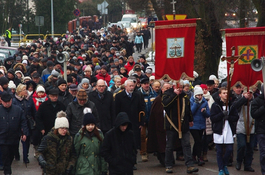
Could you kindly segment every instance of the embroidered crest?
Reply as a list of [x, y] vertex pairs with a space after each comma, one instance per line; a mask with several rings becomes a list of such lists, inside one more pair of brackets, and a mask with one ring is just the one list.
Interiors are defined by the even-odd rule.
[[167, 38], [167, 58], [177, 58], [184, 57], [184, 38]]

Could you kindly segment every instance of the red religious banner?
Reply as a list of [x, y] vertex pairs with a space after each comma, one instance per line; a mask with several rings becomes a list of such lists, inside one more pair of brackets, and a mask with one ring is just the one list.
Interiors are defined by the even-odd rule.
[[194, 56], [194, 50], [196, 23], [196, 19], [187, 19], [185, 20], [180, 20], [158, 21], [155, 22], [155, 56], [156, 60], [155, 67], [155, 75], [156, 79], [160, 79], [167, 76], [171, 79], [178, 81], [181, 78], [185, 77], [193, 80]]
[[[231, 56], [232, 52], [230, 50], [231, 47], [235, 46], [235, 55], [242, 55], [242, 59], [235, 60], [234, 67], [231, 82], [231, 86], [235, 85], [237, 82], [241, 82], [245, 86], [250, 87], [256, 84], [262, 80], [262, 72], [256, 72], [252, 70], [251, 65], [251, 61], [254, 59], [258, 59], [264, 56], [265, 36], [265, 27], [257, 27], [253, 28], [239, 28], [227, 29], [225, 30], [226, 44], [227, 52], [227, 56]], [[230, 65], [228, 60], [227, 69], [229, 74], [230, 69]]]

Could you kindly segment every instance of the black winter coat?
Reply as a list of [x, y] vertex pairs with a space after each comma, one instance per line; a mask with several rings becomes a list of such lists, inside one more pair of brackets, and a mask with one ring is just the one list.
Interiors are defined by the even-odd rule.
[[64, 105], [66, 109], [68, 105], [73, 101], [73, 97], [68, 91], [67, 89], [65, 92], [63, 92], [59, 90], [60, 92], [58, 96], [58, 101], [62, 102]]
[[[212, 123], [212, 127], [213, 133], [215, 133], [221, 135], [222, 135], [224, 123], [225, 123], [223, 111], [223, 107], [225, 104], [220, 100], [215, 102], [214, 102], [211, 108], [210, 114], [210, 118]], [[236, 107], [235, 108], [232, 104], [229, 108], [229, 112], [228, 114], [229, 116], [228, 121], [233, 134], [233, 135], [236, 134], [236, 128], [237, 122], [239, 118], [239, 116]]]
[[67, 116], [69, 123], [69, 131], [71, 135], [71, 136], [75, 136], [75, 134], [77, 134], [79, 130], [82, 126], [83, 122], [83, 116], [84, 116], [83, 112], [84, 108], [88, 107], [89, 108], [91, 109], [93, 115], [95, 116], [96, 120], [96, 124], [99, 128], [99, 121], [98, 112], [95, 105], [92, 101], [87, 101], [87, 102], [84, 106], [80, 106], [77, 101], [73, 101], [68, 105], [66, 110]]
[[22, 134], [21, 130], [23, 130], [23, 135], [28, 135], [28, 131], [27, 122], [25, 118], [24, 114], [21, 108], [17, 106], [12, 104], [13, 105], [9, 108], [6, 108], [1, 105], [0, 106], [0, 145], [14, 145], [19, 144], [20, 137]]
[[[183, 100], [184, 97], [185, 105], [185, 112], [181, 126], [181, 131], [184, 133], [189, 131], [189, 122], [191, 122], [193, 121], [193, 117], [191, 112], [190, 101], [188, 96], [183, 92], [178, 96], [175, 92], [174, 94], [174, 90], [173, 88], [166, 90], [162, 97], [162, 104], [168, 116], [177, 128], [178, 128], [178, 99], [179, 97], [180, 107], [180, 115], [182, 114]], [[168, 130], [175, 130], [168, 121], [165, 116], [165, 129]]]
[[[105, 160], [109, 165], [109, 175], [133, 175], [133, 167], [136, 162], [136, 153], [137, 153], [134, 140], [134, 134], [132, 130], [131, 129], [132, 125], [127, 115], [123, 112], [118, 115], [116, 120], [115, 123], [115, 127], [113, 128], [108, 132], [106, 134], [104, 138], [102, 147], [101, 152], [102, 158], [103, 156]], [[127, 128], [123, 133], [120, 129], [119, 126], [123, 124], [128, 122], [128, 126]]]
[[140, 131], [139, 126], [142, 125], [143, 125], [143, 121], [145, 121], [145, 119], [141, 119], [143, 120], [139, 121], [139, 114], [141, 111], [145, 111], [145, 104], [144, 99], [140, 92], [139, 91], [135, 92], [132, 93], [132, 97], [130, 99], [126, 93], [126, 91], [124, 90], [116, 95], [115, 98], [115, 110], [116, 116], [121, 112], [126, 112], [132, 124], [132, 129], [134, 132], [136, 143], [137, 148], [140, 148]]
[[66, 108], [62, 102], [58, 101], [57, 100], [56, 105], [54, 108], [50, 99], [48, 99], [48, 100], [44, 102], [40, 105], [36, 115], [36, 127], [39, 131], [44, 130], [45, 130], [45, 134], [46, 134], [54, 127], [54, 123], [56, 118], [57, 113], [62, 110], [63, 111], [67, 110], [66, 109]]
[[265, 134], [265, 112], [264, 95], [262, 94], [256, 98], [252, 101], [251, 108], [251, 115], [255, 120], [255, 130], [256, 134]]
[[88, 94], [89, 98], [89, 100], [93, 102], [97, 108], [100, 125], [99, 127], [103, 132], [104, 133], [109, 130], [113, 127], [114, 123], [116, 117], [114, 116], [113, 97], [112, 93], [108, 91], [105, 91], [104, 96], [102, 99], [100, 99], [97, 91], [95, 90]]

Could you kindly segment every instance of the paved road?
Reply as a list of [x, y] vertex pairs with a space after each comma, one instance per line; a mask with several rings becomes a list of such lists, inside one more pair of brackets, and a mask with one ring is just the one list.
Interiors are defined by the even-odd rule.
[[[157, 175], [166, 174], [165, 172], [165, 168], [160, 165], [159, 162], [155, 156], [151, 154], [149, 156], [149, 161], [147, 162], [142, 162], [141, 159], [140, 155], [138, 153], [138, 162], [137, 166], [138, 170], [134, 171], [134, 175]], [[41, 170], [38, 164], [36, 159], [33, 156], [33, 149], [31, 145], [29, 158], [30, 162], [27, 168], [25, 166], [22, 161], [22, 156], [20, 161], [14, 161], [12, 165], [13, 175], [39, 175], [41, 174]], [[208, 154], [209, 163], [208, 161], [203, 167], [199, 167], [199, 172], [193, 174], [204, 175], [216, 175], [218, 174], [218, 170], [216, 158], [216, 153], [214, 150], [210, 150]], [[230, 175], [238, 175], [236, 174], [245, 175], [255, 175], [260, 174], [259, 153], [258, 151], [254, 151], [254, 158], [252, 167], [256, 170], [255, 171], [254, 173], [246, 172], [242, 170], [241, 171], [237, 171], [234, 167], [235, 166], [235, 162], [233, 163], [233, 167], [229, 167]], [[185, 175], [186, 175], [186, 166], [185, 166], [183, 161], [176, 161], [176, 164], [173, 169], [174, 173], [172, 174]], [[21, 145], [20, 143], [20, 155], [22, 155]], [[234, 156], [234, 162], [236, 157], [236, 156], [236, 152]], [[191, 143], [193, 143], [192, 136], [191, 138]], [[234, 150], [236, 150], [235, 147], [237, 145], [234, 145]], [[242, 168], [243, 170], [243, 165]]]

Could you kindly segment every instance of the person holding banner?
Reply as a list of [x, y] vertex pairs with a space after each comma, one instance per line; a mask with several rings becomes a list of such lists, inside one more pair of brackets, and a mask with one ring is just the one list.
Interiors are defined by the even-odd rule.
[[227, 111], [226, 108], [227, 95], [228, 91], [226, 87], [221, 87], [219, 90], [219, 94], [220, 100], [216, 101], [213, 104], [211, 108], [210, 118], [212, 122], [212, 124], [214, 143], [216, 144], [217, 156], [217, 161], [219, 169], [219, 175], [229, 175], [229, 173], [227, 167], [229, 159], [233, 150], [233, 145], [234, 141], [233, 136], [236, 132], [236, 121], [237, 123], [239, 117], [237, 111], [236, 107], [232, 106], [234, 105], [227, 106]]
[[191, 155], [190, 134], [189, 127], [193, 127], [193, 119], [191, 111], [190, 102], [189, 98], [183, 91], [183, 84], [184, 86], [183, 80], [180, 80], [176, 86], [165, 91], [164, 95], [162, 97], [162, 104], [166, 112], [165, 117], [165, 126], [167, 139], [166, 144], [165, 159], [166, 173], [173, 173], [172, 169], [174, 160], [173, 152], [175, 144], [178, 138], [181, 140], [181, 143], [185, 160], [185, 163], [187, 167], [187, 173], [199, 172], [199, 169], [193, 166], [193, 160]]
[[242, 162], [244, 162], [244, 171], [254, 172], [254, 170], [251, 166], [253, 158], [254, 140], [254, 131], [255, 129], [254, 124], [254, 120], [251, 116], [249, 112], [250, 108], [250, 103], [253, 99], [253, 92], [250, 88], [249, 93], [246, 88], [245, 90], [244, 88], [244, 92], [238, 100], [234, 102], [234, 106], [238, 109], [239, 115], [239, 119], [237, 123], [237, 127], [236, 131], [237, 137], [237, 158], [236, 169], [240, 171]]

